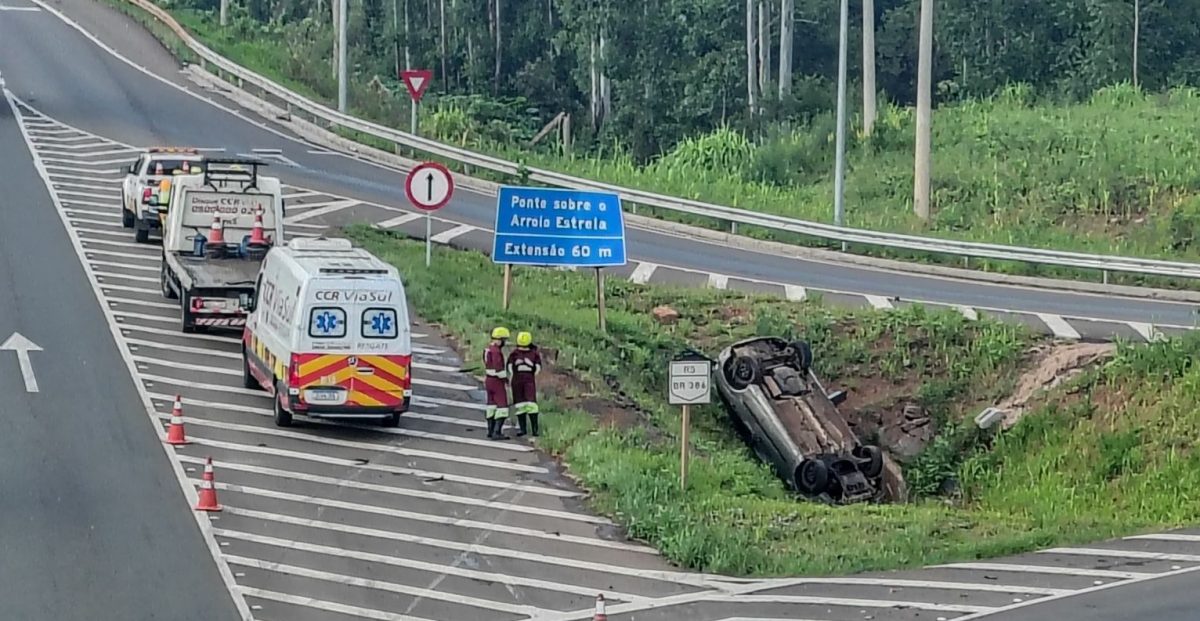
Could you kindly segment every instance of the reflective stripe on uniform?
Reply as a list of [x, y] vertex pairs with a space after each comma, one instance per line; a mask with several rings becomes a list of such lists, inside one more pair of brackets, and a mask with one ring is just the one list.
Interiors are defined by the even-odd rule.
[[514, 412], [518, 415], [526, 414], [539, 413], [538, 403], [534, 402], [521, 402], [519, 403], [515, 403], [513, 407]]
[[508, 416], [508, 408], [498, 408], [494, 406], [488, 406], [485, 416], [488, 418], [497, 419], [506, 419]]

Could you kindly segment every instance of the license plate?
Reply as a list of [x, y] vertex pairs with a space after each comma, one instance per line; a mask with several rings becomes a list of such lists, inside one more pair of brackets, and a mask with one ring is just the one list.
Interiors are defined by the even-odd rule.
[[346, 398], [346, 392], [342, 390], [310, 389], [305, 391], [304, 397], [307, 402], [315, 404], [330, 405], [339, 405], [345, 402]]

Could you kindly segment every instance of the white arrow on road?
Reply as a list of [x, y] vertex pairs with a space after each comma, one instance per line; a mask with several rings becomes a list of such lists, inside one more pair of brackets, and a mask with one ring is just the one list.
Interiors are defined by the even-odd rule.
[[29, 356], [30, 351], [44, 351], [40, 347], [19, 333], [15, 332], [0, 346], [0, 350], [15, 351], [17, 356], [27, 392], [38, 392], [38, 387]]

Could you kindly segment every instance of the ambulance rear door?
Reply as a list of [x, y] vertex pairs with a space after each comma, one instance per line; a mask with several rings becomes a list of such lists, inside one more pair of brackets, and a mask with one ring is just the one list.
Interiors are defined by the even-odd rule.
[[348, 409], [364, 408], [398, 410], [411, 392], [411, 330], [403, 286], [398, 278], [341, 276], [315, 279], [307, 284], [306, 307], [303, 311], [304, 340], [298, 375], [304, 398], [313, 405], [344, 406]]

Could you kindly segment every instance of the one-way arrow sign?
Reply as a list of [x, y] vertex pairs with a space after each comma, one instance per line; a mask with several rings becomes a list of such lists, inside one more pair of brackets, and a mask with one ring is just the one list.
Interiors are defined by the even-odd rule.
[[0, 346], [0, 350], [15, 351], [17, 356], [23, 378], [27, 392], [38, 392], [38, 387], [29, 356], [30, 351], [43, 351], [40, 347], [19, 333], [15, 332]]

